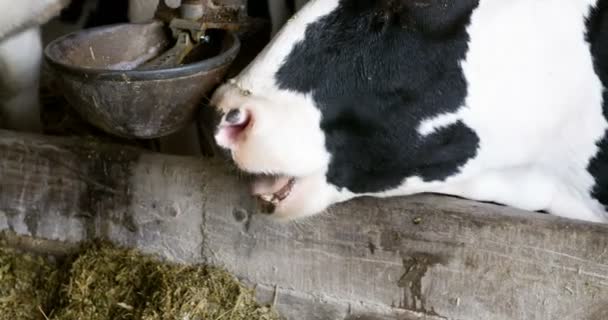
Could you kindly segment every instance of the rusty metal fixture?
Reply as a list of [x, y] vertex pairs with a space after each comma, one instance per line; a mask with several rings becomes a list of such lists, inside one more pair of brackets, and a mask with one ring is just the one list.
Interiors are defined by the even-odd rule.
[[181, 4], [181, 0], [164, 0], [164, 5], [165, 5], [170, 8], [174, 9], [179, 8], [179, 7]]
[[180, 7], [180, 14], [183, 19], [192, 20], [197, 20], [202, 18], [204, 13], [205, 8], [201, 0], [183, 0]]
[[233, 32], [218, 30], [209, 33], [209, 43], [196, 46], [184, 60], [184, 64], [176, 67], [147, 70], [136, 69], [141, 65], [173, 46], [173, 39], [162, 22], [156, 21], [145, 24], [124, 24], [87, 29], [58, 38], [45, 48], [45, 59], [53, 73], [62, 92], [69, 103], [85, 120], [108, 133], [127, 138], [151, 139], [169, 135], [190, 124], [206, 96], [221, 81], [240, 50], [240, 40]]
[[199, 21], [188, 20], [186, 19], [175, 18], [170, 22], [169, 26], [174, 33], [175, 34], [185, 31], [189, 32], [193, 40], [196, 39], [204, 39], [207, 30], [217, 29], [233, 31], [237, 31], [240, 30], [242, 23], [241, 21], [229, 21], [206, 19]]
[[[169, 16], [164, 20], [170, 19], [168, 24], [176, 41], [175, 46], [153, 60], [144, 65], [139, 69], [151, 69], [163, 67], [166, 68], [179, 65], [186, 56], [201, 43], [205, 43], [209, 41], [207, 30], [213, 30], [217, 29], [234, 31], [238, 31], [241, 26], [241, 21], [235, 21], [234, 17], [226, 18], [226, 15], [218, 15], [217, 12], [229, 10], [225, 7], [216, 7], [211, 0], [206, 0], [203, 6], [203, 0], [184, 0], [179, 2], [179, 17]], [[210, 8], [214, 8], [215, 14], [204, 16], [205, 11]], [[165, 1], [164, 6], [170, 6]]]
[[182, 32], [177, 35], [177, 40], [174, 46], [159, 56], [137, 68], [139, 70], [148, 70], [168, 68], [179, 66], [182, 62], [195, 47], [195, 45], [191, 39], [188, 33]]
[[[155, 14], [155, 18], [166, 23], [174, 30], [192, 30], [191, 35], [193, 39], [199, 39], [202, 34], [208, 29], [220, 29], [234, 31], [242, 30], [243, 25], [248, 19], [246, 1], [242, 0], [182, 0], [179, 8], [175, 8], [168, 6], [163, 0], [159, 5]], [[193, 6], [197, 7], [200, 3], [202, 6], [202, 14], [198, 19], [196, 14], [192, 12], [182, 12]]]

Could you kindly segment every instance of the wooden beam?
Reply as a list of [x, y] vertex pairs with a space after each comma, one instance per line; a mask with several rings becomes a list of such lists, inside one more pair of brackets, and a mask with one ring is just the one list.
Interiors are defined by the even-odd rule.
[[189, 263], [202, 262], [222, 266], [257, 288], [261, 302], [275, 301], [287, 319], [309, 320], [360, 319], [605, 319], [608, 312], [608, 226], [574, 221], [453, 198], [428, 195], [393, 199], [360, 199], [336, 206], [327, 214], [298, 223], [278, 224], [261, 215], [254, 214], [254, 203], [246, 192], [246, 186], [222, 161], [161, 155], [123, 146], [104, 144], [85, 139], [28, 135], [0, 130], [0, 230], [9, 231], [14, 242], [34, 246], [48, 240], [68, 244], [99, 236], [176, 261]]

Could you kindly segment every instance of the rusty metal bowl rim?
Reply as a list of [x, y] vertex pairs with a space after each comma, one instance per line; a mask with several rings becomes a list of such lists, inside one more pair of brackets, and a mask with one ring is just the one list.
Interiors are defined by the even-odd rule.
[[[239, 37], [232, 31], [226, 31], [226, 35], [231, 38], [232, 42], [230, 48], [211, 58], [202, 60], [202, 61], [172, 68], [148, 70], [116, 70], [92, 68], [85, 68], [61, 62], [53, 57], [50, 51], [56, 45], [69, 37], [72, 37], [81, 32], [93, 32], [133, 25], [133, 23], [121, 23], [117, 24], [107, 25], [73, 32], [60, 37], [52, 41], [45, 47], [44, 52], [45, 61], [51, 66], [65, 73], [98, 80], [121, 81], [125, 81], [125, 77], [130, 81], [138, 81], [172, 79], [196, 74], [202, 71], [208, 71], [217, 68], [234, 59], [240, 50], [241, 44]], [[151, 23], [159, 23], [157, 20]]]

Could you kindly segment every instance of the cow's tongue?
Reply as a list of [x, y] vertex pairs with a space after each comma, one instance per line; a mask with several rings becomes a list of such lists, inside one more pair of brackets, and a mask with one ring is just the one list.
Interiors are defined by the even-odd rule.
[[252, 191], [253, 195], [257, 196], [264, 200], [268, 202], [280, 201], [287, 197], [293, 185], [294, 179], [290, 177], [284, 176], [262, 176], [257, 178], [254, 182], [252, 187]]

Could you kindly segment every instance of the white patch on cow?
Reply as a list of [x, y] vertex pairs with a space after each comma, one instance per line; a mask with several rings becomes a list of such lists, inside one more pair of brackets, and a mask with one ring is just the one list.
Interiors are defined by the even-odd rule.
[[326, 168], [329, 161], [329, 152], [310, 152], [310, 150], [325, 150], [324, 143], [324, 136], [319, 127], [321, 114], [314, 106], [311, 95], [297, 95], [286, 92], [275, 94], [271, 98], [262, 94], [247, 96], [242, 95], [239, 89], [228, 84], [219, 89], [211, 103], [221, 108], [223, 113], [227, 113], [230, 109], [237, 108], [250, 115], [252, 119], [248, 128], [236, 139], [229, 139], [221, 128], [216, 134], [216, 141], [219, 146], [231, 150], [235, 162], [244, 170], [254, 173], [280, 173], [295, 176], [308, 176]]
[[39, 79], [42, 56], [42, 46], [39, 27], [34, 27], [4, 39], [0, 43], [0, 118], [1, 126], [8, 129], [37, 132], [41, 130], [39, 98]]
[[342, 197], [339, 191], [333, 186], [327, 183], [325, 175], [325, 171], [320, 171], [310, 175], [300, 177], [294, 186], [289, 197], [283, 200], [276, 208], [272, 218], [282, 221], [288, 221], [297, 218], [301, 218], [317, 214], [325, 210], [330, 204], [337, 203], [342, 201]]
[[540, 164], [536, 167], [532, 165], [512, 168], [502, 168], [494, 171], [488, 170], [474, 177], [468, 181], [452, 184], [446, 184], [437, 189], [437, 193], [442, 193], [460, 196], [479, 201], [491, 201], [515, 207], [524, 210], [535, 211], [544, 210], [563, 217], [598, 222], [605, 222], [606, 218], [603, 214], [603, 209], [600, 204], [590, 200], [588, 191], [575, 184], [567, 183], [577, 181], [561, 177], [551, 170], [544, 168]]
[[462, 118], [460, 114], [454, 113], [446, 113], [435, 117], [422, 121], [418, 128], [418, 133], [422, 136], [426, 136], [434, 132], [439, 129], [443, 128], [455, 123]]

